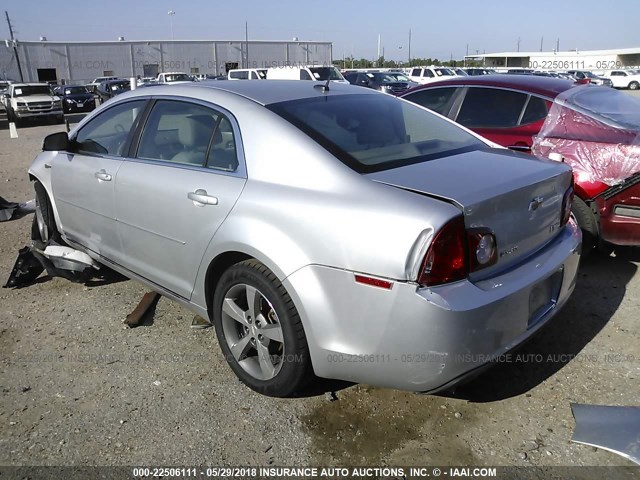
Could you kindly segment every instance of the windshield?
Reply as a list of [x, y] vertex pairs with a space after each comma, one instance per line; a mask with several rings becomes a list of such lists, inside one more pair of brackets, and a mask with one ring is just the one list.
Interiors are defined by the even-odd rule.
[[595, 76], [592, 72], [588, 71], [584, 71], [586, 72], [583, 72], [585, 76], [585, 77], [592, 78], [596, 78], [596, 74]]
[[21, 97], [35, 95], [53, 95], [50, 87], [46, 85], [38, 85], [34, 86], [32, 85], [30, 86], [23, 86], [14, 88], [14, 97]]
[[388, 75], [392, 76], [396, 78], [396, 81], [403, 82], [410, 82], [410, 80], [406, 75], [398, 73], [389, 73]]
[[335, 67], [332, 66], [328, 67], [311, 67], [309, 68], [315, 80], [323, 81], [330, 80], [344, 80], [344, 78], [338, 70]]
[[436, 75], [441, 76], [455, 76], [455, 74], [450, 70], [446, 68], [437, 68], [439, 69], [435, 69], [435, 71]]
[[298, 127], [352, 169], [360, 173], [367, 173], [380, 171], [487, 147], [488, 146], [455, 124], [409, 102], [385, 95], [335, 95], [272, 104], [268, 108]]
[[180, 74], [169, 74], [165, 75], [165, 80], [166, 82], [187, 81], [191, 81], [192, 79], [188, 75], [183, 73], [178, 73]]
[[85, 87], [81, 87], [80, 86], [76, 87], [70, 87], [64, 88], [64, 94], [66, 95], [70, 95], [87, 94], [88, 92]]
[[[410, 81], [402, 75], [395, 74], [381, 73], [366, 74], [372, 77], [379, 83], [394, 83], [402, 81]], [[398, 78], [398, 76], [404, 78]]]

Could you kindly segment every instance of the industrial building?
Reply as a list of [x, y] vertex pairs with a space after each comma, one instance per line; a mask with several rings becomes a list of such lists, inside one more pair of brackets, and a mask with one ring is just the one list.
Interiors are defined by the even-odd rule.
[[465, 60], [481, 61], [485, 67], [503, 67], [526, 68], [549, 70], [604, 70], [640, 66], [640, 48], [627, 48], [624, 49], [581, 51], [577, 50], [565, 51], [537, 52], [509, 52], [469, 55], [465, 56]]
[[134, 77], [139, 75], [144, 77], [155, 76], [160, 72], [177, 71], [193, 74], [225, 74], [231, 68], [264, 68], [275, 66], [305, 64], [328, 65], [332, 59], [332, 43], [315, 41], [234, 41], [210, 40], [130, 41], [80, 42], [49, 42], [44, 37], [39, 41], [6, 41], [4, 45], [0, 45], [0, 76], [4, 79], [33, 82], [42, 81], [61, 83], [78, 83], [89, 82], [95, 78], [103, 76]]

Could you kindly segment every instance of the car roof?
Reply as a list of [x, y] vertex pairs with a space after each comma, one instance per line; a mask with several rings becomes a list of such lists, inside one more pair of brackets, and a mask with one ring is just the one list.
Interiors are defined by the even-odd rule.
[[[335, 82], [330, 82], [329, 91], [325, 92], [321, 87], [327, 83], [325, 82], [302, 80], [265, 80], [257, 82], [221, 82], [212, 80], [183, 85], [183, 87], [195, 89], [214, 89], [236, 94], [242, 96], [262, 105], [267, 105], [282, 102], [314, 97], [359, 94], [377, 94], [373, 90]], [[170, 89], [175, 87], [169, 86], [164, 88]], [[155, 95], [157, 90], [153, 89]]]
[[416, 87], [408, 91], [403, 95], [423, 89], [445, 86], [486, 86], [515, 89], [552, 98], [577, 85], [573, 81], [556, 78], [530, 75], [492, 74], [488, 75], [461, 77], [455, 77], [450, 79], [442, 80], [422, 86]]

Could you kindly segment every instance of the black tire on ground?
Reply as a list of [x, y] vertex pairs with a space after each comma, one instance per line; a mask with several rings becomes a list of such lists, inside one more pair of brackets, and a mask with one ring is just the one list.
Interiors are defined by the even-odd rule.
[[629, 89], [633, 90], [637, 90], [640, 86], [640, 83], [636, 81], [634, 81], [629, 84]]
[[[43, 251], [52, 241], [60, 245], [66, 245], [62, 239], [56, 225], [52, 207], [46, 190], [40, 182], [36, 181], [34, 184], [34, 188], [36, 196], [36, 207], [31, 229], [31, 236], [33, 245], [39, 250]], [[74, 282], [83, 282], [87, 280], [91, 277], [91, 269], [87, 269], [83, 272], [73, 271], [55, 268], [48, 260], [47, 271], [53, 276], [59, 276]]]
[[583, 238], [582, 251], [582, 256], [588, 256], [598, 244], [598, 227], [595, 216], [589, 207], [584, 201], [577, 197], [575, 197], [572, 206], [572, 211], [582, 231]]
[[39, 181], [35, 181], [34, 187], [36, 198], [36, 210], [33, 219], [31, 237], [33, 242], [36, 247], [43, 250], [51, 241], [60, 242], [60, 235], [56, 225], [52, 207], [47, 193], [45, 188]]
[[[305, 332], [300, 318], [291, 298], [276, 276], [265, 266], [256, 260], [247, 260], [232, 266], [222, 274], [214, 293], [213, 306], [213, 322], [220, 346], [227, 362], [240, 380], [256, 392], [273, 397], [287, 397], [304, 388], [309, 381], [314, 378]], [[252, 287], [265, 299], [268, 312], [267, 317], [276, 318], [281, 328], [282, 338], [282, 350], [278, 353], [271, 353], [271, 358], [279, 359], [275, 376], [266, 380], [260, 379], [246, 371], [239, 363], [232, 352], [225, 334], [225, 324], [228, 332], [236, 323], [230, 317], [223, 321], [223, 302], [231, 292], [243, 289], [243, 285]], [[251, 344], [256, 345], [258, 338], [252, 337], [248, 344], [249, 349], [241, 361], [258, 361], [257, 347], [254, 355], [250, 355]], [[242, 324], [238, 323], [238, 327], [242, 331]], [[250, 311], [248, 305], [246, 310], [245, 315]], [[250, 332], [244, 336], [253, 336]], [[237, 302], [241, 306], [241, 298]], [[274, 345], [279, 346], [277, 341]]]

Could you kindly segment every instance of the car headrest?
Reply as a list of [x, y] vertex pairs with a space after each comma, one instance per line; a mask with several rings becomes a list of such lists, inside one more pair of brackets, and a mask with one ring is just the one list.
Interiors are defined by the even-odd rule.
[[215, 121], [213, 117], [206, 115], [191, 115], [186, 117], [180, 122], [178, 130], [178, 135], [180, 143], [187, 147], [201, 147], [207, 145], [215, 123]]

